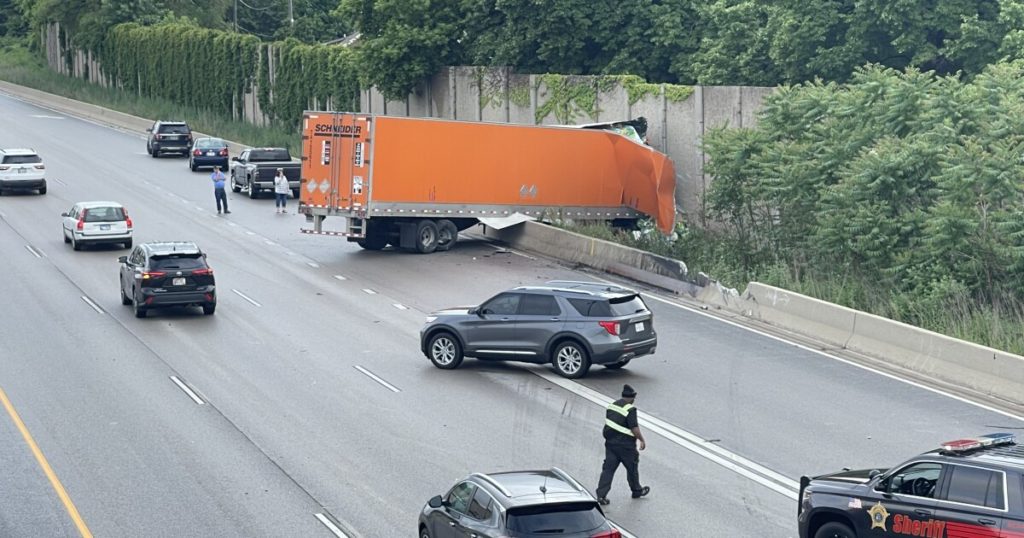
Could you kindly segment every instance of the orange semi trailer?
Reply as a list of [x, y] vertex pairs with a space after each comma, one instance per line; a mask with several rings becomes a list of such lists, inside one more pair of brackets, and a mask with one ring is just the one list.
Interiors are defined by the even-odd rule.
[[[605, 130], [456, 121], [348, 113], [307, 111], [303, 120], [302, 186], [299, 209], [314, 226], [303, 233], [343, 236], [369, 250], [381, 250], [389, 244], [425, 253], [451, 248], [459, 232], [480, 222], [497, 227], [519, 218], [590, 220], [636, 219], [649, 214], [665, 234], [673, 230], [675, 175], [672, 162], [665, 155], [615, 132]], [[340, 230], [324, 228], [326, 217], [339, 217]]]

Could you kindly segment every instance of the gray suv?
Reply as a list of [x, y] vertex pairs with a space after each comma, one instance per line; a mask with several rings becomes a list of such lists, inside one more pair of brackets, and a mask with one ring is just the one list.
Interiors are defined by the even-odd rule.
[[568, 378], [584, 377], [593, 363], [612, 369], [625, 367], [633, 358], [655, 353], [657, 343], [652, 314], [637, 291], [613, 285], [594, 282], [553, 281], [541, 286], [524, 286], [500, 293], [479, 306], [454, 308], [431, 313], [420, 333], [421, 349], [437, 368], [456, 369], [466, 356], [487, 360], [511, 360], [542, 364], [550, 362], [559, 374]]
[[544, 536], [557, 536], [563, 538], [621, 538], [621, 533], [607, 520], [598, 503], [575, 479], [557, 468], [537, 471], [518, 471], [488, 474], [475, 473], [458, 482], [444, 497], [439, 495], [430, 499], [420, 514], [417, 535], [421, 538], [458, 538], [469, 537], [492, 538], [520, 538]]

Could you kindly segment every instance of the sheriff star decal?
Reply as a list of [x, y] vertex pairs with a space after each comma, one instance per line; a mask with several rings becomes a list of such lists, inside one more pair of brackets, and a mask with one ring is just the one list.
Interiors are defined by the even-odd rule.
[[866, 511], [871, 518], [871, 529], [880, 528], [884, 531], [886, 531], [886, 522], [889, 514], [885, 507], [879, 502]]

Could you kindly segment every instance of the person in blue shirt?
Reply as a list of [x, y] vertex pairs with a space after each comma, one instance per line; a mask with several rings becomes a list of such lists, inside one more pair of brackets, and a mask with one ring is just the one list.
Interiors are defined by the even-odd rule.
[[218, 214], [220, 214], [223, 206], [223, 214], [228, 214], [232, 213], [228, 209], [227, 197], [225, 189], [225, 176], [219, 166], [215, 166], [213, 171], [210, 177], [213, 182], [215, 190], [215, 196]]

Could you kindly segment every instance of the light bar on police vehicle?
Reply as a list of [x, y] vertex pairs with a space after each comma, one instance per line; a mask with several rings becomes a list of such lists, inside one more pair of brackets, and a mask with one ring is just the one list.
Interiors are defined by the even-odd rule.
[[942, 450], [948, 452], [965, 452], [991, 446], [1007, 445], [1016, 443], [1015, 434], [1002, 432], [983, 435], [978, 437], [962, 439], [946, 442], [941, 445]]

